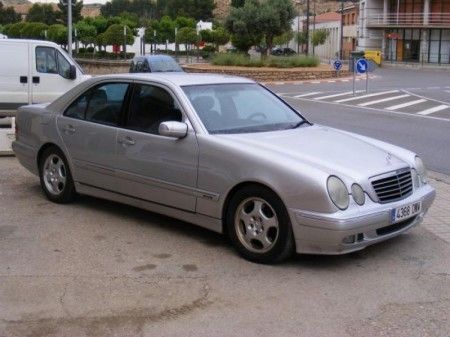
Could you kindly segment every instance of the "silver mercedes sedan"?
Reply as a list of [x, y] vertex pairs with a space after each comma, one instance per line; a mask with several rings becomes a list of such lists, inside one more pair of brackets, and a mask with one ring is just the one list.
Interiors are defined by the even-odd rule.
[[249, 79], [228, 76], [175, 73], [171, 74], [130, 74], [95, 77], [77, 86], [51, 104], [27, 106], [19, 109], [17, 116], [17, 138], [13, 145], [16, 156], [24, 167], [40, 177], [41, 186], [49, 200], [59, 203], [69, 203], [80, 193], [128, 204], [190, 222], [229, 236], [237, 251], [247, 259], [262, 263], [277, 263], [289, 257], [293, 252], [319, 254], [341, 254], [356, 251], [378, 242], [397, 236], [420, 223], [435, 198], [435, 190], [427, 183], [425, 165], [415, 153], [381, 141], [311, 123], [274, 93]]

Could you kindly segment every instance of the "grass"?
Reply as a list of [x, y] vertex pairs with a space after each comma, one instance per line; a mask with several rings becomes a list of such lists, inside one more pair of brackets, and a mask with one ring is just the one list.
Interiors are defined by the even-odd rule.
[[291, 56], [287, 57], [279, 56], [271, 56], [265, 59], [253, 59], [248, 56], [243, 54], [223, 53], [218, 53], [214, 58], [211, 63], [215, 65], [228, 66], [257, 67], [293, 68], [296, 67], [317, 67], [320, 63], [317, 57], [301, 55], [297, 56]]

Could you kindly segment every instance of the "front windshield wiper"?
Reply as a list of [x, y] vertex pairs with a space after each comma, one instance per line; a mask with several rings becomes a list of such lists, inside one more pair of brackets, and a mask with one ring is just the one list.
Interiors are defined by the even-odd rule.
[[292, 126], [290, 126], [290, 128], [295, 129], [306, 123], [309, 123], [305, 120], [303, 120], [297, 123]]

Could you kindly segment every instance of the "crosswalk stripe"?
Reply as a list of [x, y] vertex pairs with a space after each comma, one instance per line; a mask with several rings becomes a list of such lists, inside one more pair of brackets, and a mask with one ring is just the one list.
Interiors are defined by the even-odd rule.
[[390, 97], [368, 102], [358, 104], [358, 106], [364, 107], [367, 106], [385, 102], [399, 99], [407, 97], [411, 97], [410, 96], [409, 94], [405, 94], [401, 95]]
[[294, 96], [292, 97], [299, 98], [303, 97], [312, 96], [317, 94], [321, 94], [323, 92], [309, 92], [311, 93], [307, 93], [299, 95]]
[[378, 96], [386, 94], [395, 93], [399, 92], [399, 90], [390, 90], [392, 91], [387, 91], [375, 93], [359, 96], [342, 99], [333, 102], [337, 103], [341, 103], [350, 101], [355, 100], [361, 99]]
[[388, 107], [387, 110], [395, 110], [410, 106], [422, 103], [428, 101], [425, 99], [418, 99], [420, 100], [416, 100], [400, 104]]
[[[330, 98], [342, 96], [348, 95], [353, 93], [353, 91], [349, 91], [349, 92], [340, 93], [336, 94], [328, 95], [315, 98], [315, 100], [320, 100]], [[360, 90], [359, 92], [361, 92]]]
[[447, 105], [440, 105], [432, 108], [427, 109], [417, 113], [419, 115], [429, 115], [429, 114], [443, 110], [450, 107]]

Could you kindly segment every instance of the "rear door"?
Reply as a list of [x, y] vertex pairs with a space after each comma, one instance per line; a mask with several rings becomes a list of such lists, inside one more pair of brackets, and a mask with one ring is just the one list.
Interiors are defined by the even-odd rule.
[[33, 47], [31, 58], [31, 75], [32, 73], [31, 95], [32, 103], [42, 103], [51, 102], [70, 89], [77, 83], [75, 80], [69, 78], [70, 63], [60, 51], [53, 47], [36, 44]]
[[116, 182], [114, 176], [117, 127], [119, 123], [130, 83], [122, 82], [106, 82], [93, 87], [77, 98], [66, 110], [63, 115], [57, 117], [58, 130], [74, 167], [74, 180], [87, 185], [108, 190], [115, 190]]
[[0, 116], [5, 115], [9, 115], [22, 105], [26, 105], [30, 103], [29, 96], [30, 81], [29, 60], [29, 44], [22, 42], [12, 42], [4, 40], [0, 42]]

